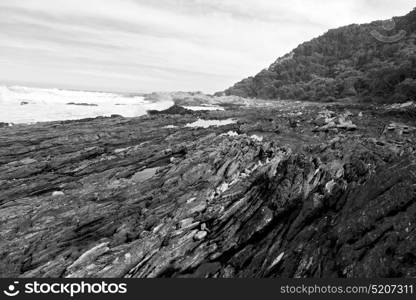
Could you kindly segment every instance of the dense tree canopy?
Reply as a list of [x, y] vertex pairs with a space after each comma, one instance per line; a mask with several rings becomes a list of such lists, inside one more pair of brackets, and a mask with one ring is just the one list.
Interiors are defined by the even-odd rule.
[[[330, 101], [347, 97], [355, 96], [361, 99], [382, 102], [401, 102], [411, 100], [416, 97], [416, 8], [406, 16], [394, 18], [395, 26], [394, 30], [389, 31], [384, 29], [382, 20], [362, 25], [351, 25], [331, 30], [319, 37], [300, 45], [290, 53], [280, 58], [269, 67], [253, 77], [246, 78], [225, 91], [225, 94], [268, 99], [296, 99], [316, 101]], [[375, 36], [375, 32], [382, 36], [390, 37], [396, 35], [400, 36], [399, 40], [391, 39], [380, 40]]]

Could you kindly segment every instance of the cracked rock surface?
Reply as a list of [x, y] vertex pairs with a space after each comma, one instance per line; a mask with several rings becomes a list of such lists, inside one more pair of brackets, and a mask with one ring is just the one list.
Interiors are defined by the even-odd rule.
[[[230, 110], [192, 113], [180, 108], [137, 118], [113, 117], [1, 127], [0, 133], [0, 277], [412, 277], [416, 276], [416, 189], [415, 124], [413, 113], [403, 108], [376, 107], [350, 104], [313, 105], [297, 102], [288, 106], [237, 108]], [[205, 128], [192, 128], [184, 126], [199, 119], [237, 119], [235, 124]]]

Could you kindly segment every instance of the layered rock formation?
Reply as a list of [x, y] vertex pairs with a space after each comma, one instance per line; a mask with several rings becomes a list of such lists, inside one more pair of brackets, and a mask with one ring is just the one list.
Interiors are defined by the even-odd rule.
[[[230, 110], [193, 113], [177, 108], [159, 114], [130, 119], [118, 117], [12, 126], [0, 128], [0, 277], [46, 277], [364, 277], [416, 276], [415, 260], [416, 246], [416, 197], [415, 122], [412, 116], [412, 106], [378, 108], [360, 105], [314, 105], [297, 102], [289, 105], [282, 103], [266, 108], [243, 108]], [[184, 126], [202, 117], [206, 119], [238, 119], [237, 123], [219, 127], [191, 128]]]

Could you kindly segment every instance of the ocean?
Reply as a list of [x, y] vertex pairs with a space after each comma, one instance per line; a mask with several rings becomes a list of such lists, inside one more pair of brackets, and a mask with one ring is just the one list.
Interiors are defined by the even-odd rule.
[[157, 102], [147, 101], [141, 96], [124, 94], [100, 92], [79, 91], [56, 89], [37, 88], [18, 86], [0, 86], [0, 122], [19, 124], [20, 123], [29, 123], [64, 120], [69, 120], [111, 115], [116, 114], [126, 117], [134, 117], [146, 114], [146, 110], [160, 110], [165, 109], [173, 105], [173, 101], [165, 101]]

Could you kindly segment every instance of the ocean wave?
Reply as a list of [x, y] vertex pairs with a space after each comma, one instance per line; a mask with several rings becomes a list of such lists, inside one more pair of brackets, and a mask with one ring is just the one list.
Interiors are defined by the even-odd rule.
[[[150, 102], [145, 100], [142, 96], [103, 92], [79, 91], [58, 89], [36, 88], [20, 86], [0, 86], [0, 121], [12, 123], [30, 123], [44, 121], [51, 121], [77, 119], [101, 116], [109, 116], [113, 114], [117, 114], [127, 117], [133, 117], [146, 114], [146, 110], [155, 109], [159, 110], [165, 109], [173, 105], [173, 101]], [[82, 105], [86, 103], [90, 104], [88, 106]], [[75, 105], [67, 105], [69, 103]]]

